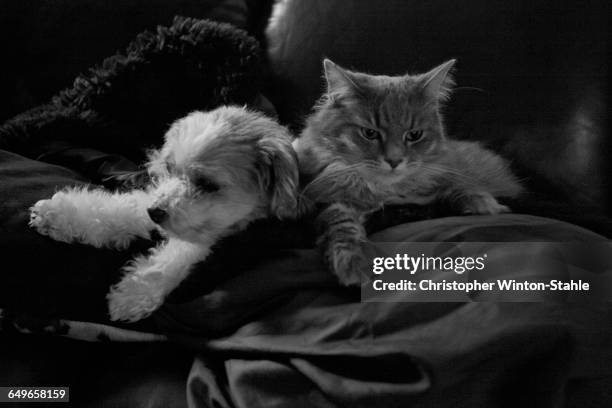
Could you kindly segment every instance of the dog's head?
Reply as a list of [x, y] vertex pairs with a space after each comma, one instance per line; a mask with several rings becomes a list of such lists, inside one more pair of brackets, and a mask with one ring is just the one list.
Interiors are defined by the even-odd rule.
[[148, 210], [150, 218], [170, 234], [189, 241], [202, 242], [213, 240], [229, 232], [243, 228], [250, 221], [272, 215], [282, 218], [296, 216], [297, 208], [298, 168], [289, 132], [273, 120], [244, 108], [227, 106], [208, 112], [195, 112], [175, 122], [166, 134], [163, 148], [151, 153], [148, 169], [154, 181], [150, 191], [155, 200]]

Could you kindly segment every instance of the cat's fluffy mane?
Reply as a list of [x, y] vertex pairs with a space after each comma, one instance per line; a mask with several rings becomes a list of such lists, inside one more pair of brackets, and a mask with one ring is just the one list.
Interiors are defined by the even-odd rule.
[[[425, 204], [432, 201], [437, 189], [438, 197], [455, 198], [466, 192], [486, 191], [497, 197], [515, 197], [522, 189], [512, 174], [505, 160], [474, 142], [463, 142], [447, 139], [440, 111], [442, 106], [450, 97], [454, 81], [451, 74], [456, 60], [451, 60], [425, 73], [395, 77], [371, 75], [344, 69], [326, 59], [324, 65], [327, 90], [317, 103], [300, 137], [293, 143], [300, 159], [301, 172], [307, 182], [302, 195], [314, 202], [344, 202], [360, 208], [376, 209], [387, 203], [400, 203]], [[381, 117], [392, 117], [386, 121], [389, 130], [385, 139], [386, 144], [393, 143], [392, 137], [398, 138], [397, 123], [411, 116], [401, 110], [416, 112], [410, 120], [413, 126], [427, 129], [430, 146], [418, 148], [424, 143], [403, 147], [405, 154], [413, 157], [402, 158], [402, 163], [395, 172], [384, 164], [388, 150], [381, 140], [379, 144], [382, 151], [376, 152], [377, 147], [362, 140], [354, 129], [359, 124], [370, 123], [361, 118], [374, 115], [374, 110]], [[399, 149], [397, 140], [392, 148]], [[390, 104], [384, 98], [392, 98]], [[398, 190], [409, 190], [405, 194]], [[422, 119], [413, 119], [420, 115]]]

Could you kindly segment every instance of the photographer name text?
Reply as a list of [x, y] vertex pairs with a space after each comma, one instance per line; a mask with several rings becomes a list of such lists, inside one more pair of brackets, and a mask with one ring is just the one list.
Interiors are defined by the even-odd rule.
[[373, 289], [377, 291], [459, 291], [463, 292], [500, 290], [503, 291], [589, 291], [590, 286], [588, 282], [580, 280], [560, 281], [562, 280], [552, 280], [545, 282], [519, 281], [512, 279], [504, 279], [483, 282], [476, 280], [466, 282], [450, 281], [445, 280], [439, 281], [424, 279], [417, 282], [404, 279], [392, 282], [386, 282], [379, 279], [372, 282]]

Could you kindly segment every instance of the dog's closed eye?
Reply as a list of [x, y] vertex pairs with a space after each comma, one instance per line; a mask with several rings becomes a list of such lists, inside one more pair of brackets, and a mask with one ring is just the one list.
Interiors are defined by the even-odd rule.
[[200, 192], [205, 193], [210, 193], [217, 192], [220, 188], [219, 184], [207, 177], [203, 176], [199, 176], [199, 177], [195, 179], [194, 185]]

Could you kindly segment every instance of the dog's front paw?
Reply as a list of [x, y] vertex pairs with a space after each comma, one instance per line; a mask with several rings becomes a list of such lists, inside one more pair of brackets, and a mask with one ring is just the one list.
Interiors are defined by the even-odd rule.
[[499, 203], [493, 196], [488, 193], [480, 193], [467, 196], [462, 200], [461, 207], [463, 214], [469, 214], [492, 215], [511, 212], [510, 208]]
[[35, 229], [38, 233], [48, 236], [57, 241], [68, 242], [73, 242], [75, 238], [70, 227], [68, 220], [70, 215], [76, 209], [64, 200], [60, 201], [56, 200], [54, 195], [53, 199], [48, 199], [37, 201], [30, 209], [30, 215], [29, 226]]
[[111, 288], [111, 290], [107, 296], [109, 313], [111, 320], [133, 322], [140, 320], [148, 316], [163, 304], [164, 297], [157, 286], [152, 280], [150, 276], [145, 277], [133, 275], [127, 275], [117, 284]]
[[362, 254], [360, 245], [355, 244], [355, 246], [337, 245], [333, 248], [330, 248], [325, 255], [325, 259], [327, 264], [330, 269], [338, 279], [341, 284], [345, 286], [357, 286], [361, 285], [361, 271], [365, 259]]

